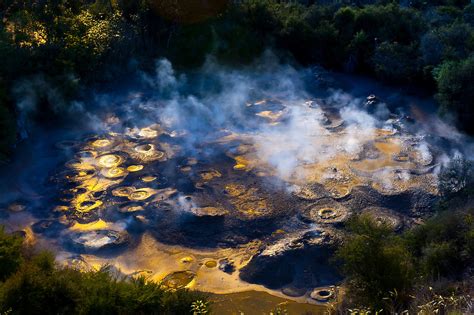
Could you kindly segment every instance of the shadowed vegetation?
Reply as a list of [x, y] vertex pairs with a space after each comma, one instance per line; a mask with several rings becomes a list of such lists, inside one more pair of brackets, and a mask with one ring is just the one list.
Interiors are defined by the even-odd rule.
[[342, 270], [348, 276], [347, 281], [349, 289], [347, 303], [358, 306], [367, 305], [374, 309], [383, 309], [390, 312], [400, 312], [407, 309], [419, 310], [419, 306], [427, 307], [432, 300], [446, 299], [446, 302], [452, 297], [460, 304], [445, 303], [443, 311], [454, 310], [459, 307], [458, 311], [472, 303], [472, 298], [468, 297], [471, 292], [468, 284], [462, 284], [464, 272], [474, 266], [474, 210], [458, 210], [451, 212], [443, 212], [424, 224], [398, 235], [386, 224], [374, 221], [368, 216], [357, 217], [348, 223], [350, 235], [337, 253], [337, 257], [342, 263]]
[[49, 98], [44, 106], [56, 112], [67, 112], [68, 99], [80, 97], [80, 89], [99, 81], [106, 82], [119, 75], [135, 71], [137, 66], [149, 70], [155, 58], [168, 57], [178, 69], [201, 66], [209, 54], [215, 56], [219, 62], [235, 64], [251, 62], [267, 48], [271, 48], [283, 56], [290, 56], [303, 65], [318, 64], [341, 71], [370, 75], [394, 84], [414, 84], [437, 94], [443, 112], [456, 118], [462, 129], [472, 133], [473, 120], [472, 73], [474, 41], [474, 5], [466, 0], [450, 1], [306, 1], [246, 0], [235, 2], [215, 0], [198, 5], [187, 1], [145, 1], [117, 0], [75, 1], [65, 0], [29, 1], [7, 0], [0, 4], [1, 27], [0, 35], [0, 148], [3, 155], [11, 151], [16, 139], [14, 100], [12, 92], [19, 79], [41, 74], [46, 82], [52, 82], [59, 100]]
[[183, 289], [172, 291], [166, 290], [158, 283], [147, 281], [144, 277], [134, 278], [120, 276], [105, 267], [98, 271], [85, 271], [59, 266], [55, 261], [54, 255], [48, 252], [31, 253], [31, 249], [23, 249], [21, 237], [7, 234], [1, 229], [0, 237], [0, 312], [11, 314], [191, 314], [193, 309], [199, 306], [197, 314], [202, 314], [209, 309], [204, 294]]

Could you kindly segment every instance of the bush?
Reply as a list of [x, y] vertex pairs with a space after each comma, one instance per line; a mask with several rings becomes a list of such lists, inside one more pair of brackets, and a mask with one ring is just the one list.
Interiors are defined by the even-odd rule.
[[[19, 1], [8, 0], [0, 4], [3, 13], [0, 30], [0, 77], [4, 80], [7, 93], [11, 93], [13, 82], [40, 73], [49, 79], [75, 77], [78, 82], [90, 83], [101, 80], [110, 80], [128, 70], [126, 66], [132, 58], [144, 66], [153, 64], [152, 59], [167, 56], [178, 69], [201, 66], [209, 54], [215, 55], [218, 61], [235, 64], [249, 63], [268, 47], [276, 49], [285, 56], [290, 55], [303, 64], [317, 64], [339, 70], [375, 75], [387, 81], [401, 84], [416, 82], [425, 88], [434, 89], [434, 76], [438, 84], [439, 99], [445, 109], [455, 113], [466, 131], [474, 132], [472, 121], [472, 88], [468, 83], [473, 74], [469, 72], [474, 46], [473, 16], [474, 6], [466, 0], [452, 1], [403, 1], [399, 3], [387, 0], [371, 1], [330, 1], [306, 2], [263, 0], [245, 0], [227, 5], [225, 0], [208, 1], [208, 6], [201, 6], [183, 1], [80, 0], [76, 1], [56, 0], [32, 1], [28, 6]], [[10, 122], [15, 113], [0, 101], [0, 123], [6, 126], [5, 130], [12, 130]], [[13, 131], [0, 134], [0, 149], [12, 141]], [[467, 94], [458, 92], [457, 85]]]
[[404, 236], [411, 251], [416, 258], [418, 263], [419, 273], [431, 280], [438, 280], [443, 277], [454, 277], [458, 276], [469, 266], [474, 262], [474, 253], [472, 243], [472, 238], [474, 234], [474, 219], [472, 210], [464, 211], [457, 211], [453, 212], [448, 210], [444, 212], [437, 217], [430, 220], [425, 224], [414, 229], [408, 232]]
[[474, 48], [473, 44], [474, 42], [474, 32], [471, 26], [467, 24], [455, 22], [455, 23], [449, 25], [443, 26], [434, 30], [434, 32], [443, 44], [443, 50], [441, 50], [444, 60], [459, 60], [467, 58]]
[[474, 4], [472, 3], [464, 8], [463, 17], [464, 22], [468, 23], [471, 27], [474, 27]]
[[190, 313], [192, 303], [197, 300], [207, 300], [203, 294], [182, 289], [173, 292], [163, 289], [160, 284], [148, 281], [144, 278], [133, 279], [119, 278], [111, 275], [107, 268], [97, 271], [82, 272], [77, 270], [55, 266], [53, 255], [47, 253], [43, 253], [22, 265], [20, 269], [1, 286], [0, 310], [4, 311], [13, 310], [13, 314], [183, 314]]
[[401, 82], [413, 81], [419, 73], [419, 65], [416, 46], [412, 45], [403, 45], [396, 43], [382, 42], [376, 49], [372, 61], [373, 61], [376, 75], [382, 79], [390, 81]]
[[392, 4], [383, 6], [372, 5], [362, 8], [357, 14], [355, 21], [356, 31], [363, 31], [368, 34], [370, 38], [378, 40], [379, 42], [388, 41], [397, 42], [403, 44], [410, 44], [418, 39], [425, 29], [425, 24], [420, 14], [416, 10], [408, 8], [403, 8], [397, 5]]
[[335, 27], [339, 30], [341, 36], [346, 42], [351, 40], [353, 35], [355, 32], [355, 21], [357, 12], [354, 8], [350, 7], [342, 7], [335, 13], [334, 18], [334, 23]]
[[56, 264], [54, 255], [48, 252], [41, 252], [35, 255], [26, 256], [22, 255], [22, 238], [6, 234], [0, 229], [0, 274], [2, 282], [0, 286], [0, 313], [23, 314], [190, 314], [194, 302], [199, 301], [207, 306], [206, 298], [204, 294], [181, 289], [174, 291], [167, 290], [159, 284], [143, 278], [131, 278], [112, 274], [107, 266], [98, 271], [89, 271], [85, 272], [67, 267], [62, 267]]
[[449, 111], [455, 114], [462, 128], [470, 133], [474, 133], [474, 86], [471, 81], [474, 77], [474, 54], [467, 59], [460, 61], [447, 61], [435, 70], [435, 76], [438, 87], [438, 92], [437, 97], [445, 113]]
[[[398, 312], [418, 304], [417, 298], [413, 299], [413, 295], [418, 296], [418, 289], [433, 286], [438, 283], [443, 283], [443, 294], [462, 294], [463, 289], [448, 290], [446, 283], [456, 283], [468, 268], [474, 266], [474, 210], [456, 210], [450, 209], [429, 220], [424, 224], [398, 235], [386, 225], [374, 222], [371, 218], [363, 215], [355, 218], [349, 222], [349, 234], [336, 254], [342, 265], [342, 271], [347, 275], [349, 300], [358, 306], [363, 305], [378, 309], [382, 309]], [[429, 303], [432, 296], [431, 291], [428, 297], [423, 298], [424, 303]]]
[[391, 291], [397, 293], [397, 302], [406, 302], [409, 297], [410, 290], [414, 282], [415, 272], [411, 254], [402, 239], [396, 236], [391, 228], [387, 224], [374, 222], [371, 217], [363, 215], [355, 218], [348, 224], [351, 235], [337, 252], [336, 257], [342, 261], [342, 269], [349, 281], [349, 290], [356, 298], [358, 303], [363, 303], [379, 308], [384, 306], [384, 299], [390, 296]]
[[3, 227], [0, 227], [0, 281], [3, 281], [16, 271], [19, 267], [23, 260], [22, 255], [22, 241], [21, 237], [13, 235], [6, 234]]

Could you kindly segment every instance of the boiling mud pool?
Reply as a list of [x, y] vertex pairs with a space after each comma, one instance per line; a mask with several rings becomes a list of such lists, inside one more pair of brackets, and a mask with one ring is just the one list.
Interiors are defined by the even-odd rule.
[[[314, 84], [311, 92], [301, 86], [269, 87], [261, 77], [235, 97], [235, 84], [214, 93], [212, 97], [195, 97], [193, 101], [176, 88], [175, 94], [130, 93], [118, 102], [125, 104], [100, 109], [105, 127], [97, 133], [87, 129], [51, 131], [39, 141], [33, 136], [22, 144], [14, 161], [2, 171], [2, 222], [11, 231], [22, 230], [28, 242], [56, 250], [60, 262], [84, 269], [92, 269], [108, 262], [127, 275], [145, 275], [172, 289], [184, 287], [216, 293], [216, 307], [232, 313], [258, 304], [262, 312], [282, 303], [289, 309], [322, 312], [311, 305], [335, 302], [343, 290], [337, 287], [341, 278], [329, 260], [340, 239], [345, 220], [356, 214], [367, 213], [400, 229], [416, 224], [430, 214], [430, 207], [438, 195], [437, 174], [455, 145], [428, 129], [426, 116], [410, 117], [409, 98], [399, 97], [395, 105], [385, 104], [382, 99], [369, 95], [377, 86], [345, 91]], [[231, 110], [223, 105], [227, 101], [232, 102]], [[129, 116], [134, 111], [143, 115]]]

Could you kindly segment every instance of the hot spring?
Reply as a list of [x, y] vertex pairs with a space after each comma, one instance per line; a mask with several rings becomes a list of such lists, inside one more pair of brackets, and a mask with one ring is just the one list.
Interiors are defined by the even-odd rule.
[[[22, 230], [31, 242], [54, 250], [60, 262], [90, 270], [108, 262], [127, 275], [143, 274], [172, 288], [185, 287], [216, 293], [263, 291], [292, 301], [323, 304], [336, 298], [341, 277], [329, 260], [344, 231], [344, 223], [353, 215], [368, 213], [401, 229], [415, 225], [431, 215], [431, 207], [438, 197], [438, 174], [453, 156], [466, 154], [470, 147], [458, 132], [437, 120], [429, 100], [408, 96], [369, 81], [324, 72], [320, 69], [297, 69], [274, 62], [237, 71], [209, 63], [197, 73], [177, 75], [167, 60], [160, 60], [154, 75], [139, 73], [135, 82], [117, 92], [95, 93], [80, 109], [81, 122], [76, 125], [38, 132], [22, 143], [13, 163], [2, 171], [1, 221], [12, 231]], [[433, 120], [444, 129], [432, 129]]]

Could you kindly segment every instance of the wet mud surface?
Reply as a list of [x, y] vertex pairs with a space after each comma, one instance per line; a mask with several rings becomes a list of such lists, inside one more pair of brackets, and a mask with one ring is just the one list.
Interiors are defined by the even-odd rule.
[[[12, 180], [3, 179], [2, 184], [9, 197], [3, 199], [1, 219], [10, 230], [21, 230], [30, 241], [57, 251], [59, 261], [84, 269], [95, 268], [109, 262], [128, 275], [144, 274], [172, 289], [185, 287], [223, 294], [253, 290], [269, 292], [273, 299], [283, 298], [302, 303], [323, 304], [336, 298], [331, 286], [339, 284], [342, 278], [330, 259], [344, 232], [344, 223], [355, 214], [366, 213], [401, 230], [418, 223], [431, 214], [431, 207], [438, 197], [437, 174], [444, 149], [437, 141], [413, 131], [416, 124], [405, 116], [390, 111], [382, 118], [370, 118], [376, 100], [372, 97], [361, 99], [356, 110], [350, 112], [333, 97], [287, 99], [261, 93], [263, 98], [248, 98], [240, 104], [239, 114], [245, 117], [244, 122], [227, 128], [209, 123], [205, 129], [184, 128], [157, 122], [135, 127], [122, 127], [104, 132], [91, 132], [50, 137], [51, 143], [31, 145], [30, 155], [18, 160], [6, 176], [17, 174]], [[354, 118], [355, 113], [367, 116], [371, 123]]]

